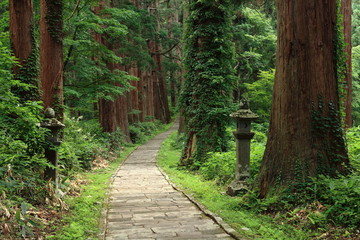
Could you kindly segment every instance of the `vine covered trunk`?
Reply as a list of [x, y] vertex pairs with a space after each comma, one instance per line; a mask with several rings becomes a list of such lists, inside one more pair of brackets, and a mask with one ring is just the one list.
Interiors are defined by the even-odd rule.
[[10, 34], [11, 46], [14, 56], [19, 60], [19, 65], [14, 65], [13, 70], [16, 79], [29, 85], [29, 89], [26, 90], [22, 88], [13, 89], [14, 93], [21, 99], [25, 101], [27, 100], [36, 101], [40, 100], [39, 81], [38, 83], [37, 72], [37, 52], [35, 44], [35, 40], [33, 34], [33, 4], [32, 0], [9, 0], [10, 26]]
[[54, 109], [56, 113], [56, 116], [61, 122], [63, 119], [64, 110], [63, 105], [63, 19], [62, 21], [63, 13], [63, 4], [62, 0], [55, 0], [51, 1], [47, 0], [40, 0], [40, 16], [41, 14], [40, 23], [40, 76], [42, 87], [43, 103], [45, 108], [50, 107]]
[[278, 28], [278, 38], [276, 60], [276, 72], [273, 95], [269, 136], [259, 176], [260, 192], [261, 197], [265, 197], [274, 185], [288, 187], [292, 184], [305, 181], [320, 174], [334, 176], [338, 173], [344, 174], [348, 172], [349, 162], [342, 132], [339, 105], [339, 86], [337, 78], [337, 68], [336, 43], [340, 29], [336, 28], [337, 18], [337, 5], [336, 0], [321, 1], [305, 0], [300, 1], [294, 0], [285, 1], [277, 0]]
[[231, 41], [231, 0], [210, 0], [208, 1], [194, 1], [189, 4], [189, 16], [187, 21], [184, 52], [186, 73], [180, 100], [180, 106], [183, 110], [183, 114], [185, 121], [186, 141], [182, 159], [182, 165], [190, 165], [204, 161], [208, 152], [219, 151], [225, 151], [227, 146], [226, 139], [226, 127], [230, 118], [229, 115], [231, 111], [231, 95], [233, 83], [233, 47]]

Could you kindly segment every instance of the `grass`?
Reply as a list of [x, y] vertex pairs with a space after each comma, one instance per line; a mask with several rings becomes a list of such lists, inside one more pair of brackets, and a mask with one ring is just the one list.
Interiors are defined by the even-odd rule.
[[80, 197], [69, 197], [64, 200], [69, 207], [70, 214], [65, 216], [62, 220], [63, 226], [57, 231], [55, 236], [48, 237], [47, 239], [66, 240], [75, 239], [79, 240], [84, 239], [98, 239], [98, 235], [100, 232], [99, 225], [99, 221], [106, 197], [106, 193], [109, 187], [111, 177], [116, 171], [118, 167], [137, 146], [137, 145], [127, 148], [115, 162], [110, 163], [109, 167], [81, 174], [79, 177], [87, 182], [82, 188]]
[[230, 197], [222, 193], [223, 189], [216, 185], [214, 181], [205, 181], [200, 176], [186, 170], [178, 167], [180, 156], [180, 149], [176, 148], [174, 143], [176, 140], [176, 133], [174, 133], [164, 142], [160, 151], [158, 158], [159, 165], [169, 176], [171, 180], [188, 194], [191, 195], [210, 210], [220, 216], [236, 230], [248, 239], [272, 239], [276, 240], [287, 239], [310, 239], [310, 233], [304, 230], [294, 228], [294, 227], [284, 223], [275, 223], [273, 218], [255, 213], [241, 208], [241, 197]]

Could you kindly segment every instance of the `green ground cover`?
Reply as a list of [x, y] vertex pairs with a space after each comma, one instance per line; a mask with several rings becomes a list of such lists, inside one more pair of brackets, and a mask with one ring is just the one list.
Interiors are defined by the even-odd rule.
[[[220, 216], [242, 235], [250, 239], [358, 239], [359, 203], [360, 190], [358, 165], [359, 153], [358, 149], [359, 143], [353, 135], [357, 135], [359, 128], [349, 130], [349, 151], [354, 168], [354, 172], [348, 176], [334, 179], [324, 177], [312, 180], [300, 186], [292, 186], [288, 188], [297, 187], [298, 191], [293, 192], [285, 191], [266, 199], [258, 199], [255, 191], [251, 190], [244, 196], [230, 197], [225, 194], [226, 188], [234, 176], [235, 152], [231, 151], [226, 153], [210, 153], [208, 160], [196, 171], [189, 170], [178, 165], [181, 154], [181, 138], [178, 138], [176, 133], [172, 134], [164, 143], [158, 157], [159, 165], [169, 176], [173, 182], [187, 193], [191, 195], [210, 210]], [[252, 147], [251, 172], [252, 176], [250, 183], [255, 179], [265, 146], [266, 136], [257, 131], [257, 136], [253, 141]]]

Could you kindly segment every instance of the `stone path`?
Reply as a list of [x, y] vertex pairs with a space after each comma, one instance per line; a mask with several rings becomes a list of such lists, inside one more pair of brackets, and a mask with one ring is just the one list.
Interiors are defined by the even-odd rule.
[[213, 220], [209, 218], [184, 196], [184, 194], [173, 189], [156, 166], [156, 159], [161, 143], [172, 131], [176, 130], [177, 125], [168, 131], [157, 136], [153, 139], [133, 152], [119, 169], [116, 175], [111, 189], [108, 209], [106, 218], [104, 240], [145, 239], [233, 239], [220, 228]]

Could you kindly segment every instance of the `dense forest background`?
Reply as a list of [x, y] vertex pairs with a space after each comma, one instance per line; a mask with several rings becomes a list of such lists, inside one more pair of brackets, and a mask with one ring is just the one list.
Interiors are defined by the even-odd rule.
[[[341, 76], [352, 80], [352, 87], [346, 82], [339, 83], [339, 128], [332, 131], [341, 132], [349, 169], [345, 175], [329, 174], [301, 178], [284, 184], [289, 188], [269, 193], [266, 198], [259, 200], [258, 180], [262, 178], [261, 164], [266, 146], [270, 124], [276, 63], [277, 28], [279, 23], [274, 1], [219, 1], [141, 0], [57, 0], [52, 2], [45, 0], [2, 1], [0, 3], [0, 224], [1, 234], [11, 237], [54, 235], [53, 230], [48, 230], [51, 223], [40, 220], [47, 218], [38, 213], [45, 211], [64, 211], [64, 197], [74, 194], [74, 185], [79, 173], [105, 166], [129, 147], [142, 143], [151, 133], [177, 116], [180, 120], [180, 131], [173, 145], [181, 146], [182, 155], [178, 160], [181, 169], [201, 175], [204, 180], [214, 181], [222, 189], [234, 178], [235, 144], [231, 133], [236, 127], [229, 116], [231, 112], [238, 110], [240, 99], [249, 98], [251, 110], [258, 114], [259, 118], [254, 125], [255, 137], [252, 141], [250, 182], [254, 187], [235, 208], [241, 207], [263, 214], [275, 214], [283, 211], [292, 213], [290, 222], [295, 225], [305, 217], [309, 223], [306, 227], [326, 232], [330, 227], [337, 226], [339, 235], [355, 239], [359, 235], [360, 157], [360, 0], [337, 1], [339, 44], [343, 59]], [[48, 106], [54, 109], [58, 120], [67, 126], [58, 134], [62, 142], [60, 146], [50, 146], [48, 142], [49, 130], [40, 126], [46, 119], [44, 111]], [[54, 179], [47, 177], [46, 170], [54, 168], [45, 157], [45, 149], [57, 149], [59, 158], [57, 187], [53, 183]], [[350, 24], [349, 13], [341, 16], [341, 10], [348, 7], [352, 7]], [[352, 69], [347, 65], [346, 58], [351, 61]], [[337, 148], [336, 158], [342, 154]], [[352, 46], [350, 55], [346, 46]], [[351, 99], [351, 107], [345, 103]]]

